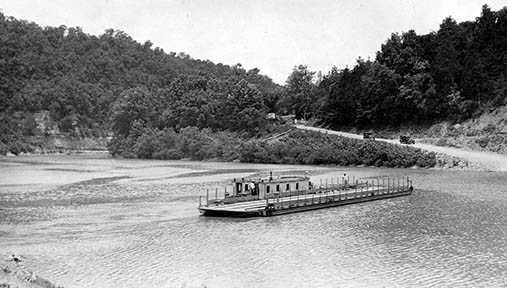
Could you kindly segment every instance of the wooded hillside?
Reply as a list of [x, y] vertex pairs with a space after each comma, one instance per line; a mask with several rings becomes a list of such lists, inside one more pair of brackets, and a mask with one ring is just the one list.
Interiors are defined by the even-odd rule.
[[450, 17], [443, 20], [438, 31], [423, 35], [417, 35], [413, 30], [399, 34], [395, 32], [381, 47], [373, 61], [359, 58], [355, 67], [342, 69], [333, 69], [321, 79], [314, 89], [315, 98], [320, 100], [321, 104], [315, 111], [323, 124], [337, 126], [395, 126], [405, 123], [430, 123], [443, 120], [460, 121], [480, 114], [493, 108], [507, 104], [507, 7], [495, 12], [485, 5], [480, 16], [473, 21], [458, 23]]
[[239, 64], [231, 66], [193, 59], [184, 53], [167, 53], [150, 42], [138, 43], [124, 32], [110, 29], [98, 36], [86, 34], [80, 28], [58, 27], [41, 27], [36, 24], [0, 14], [0, 153], [29, 151], [33, 145], [27, 137], [48, 137], [57, 130], [40, 129], [35, 116], [43, 112], [51, 118], [60, 132], [73, 137], [114, 135], [109, 146], [110, 154], [146, 158], [175, 158], [187, 155], [186, 140], [193, 142], [197, 139], [216, 144], [225, 139], [267, 138], [266, 133], [279, 129], [267, 126], [266, 113], [295, 114], [296, 118], [312, 119], [326, 126], [369, 128], [463, 120], [507, 103], [507, 7], [495, 12], [483, 5], [482, 13], [473, 21], [458, 23], [451, 18], [444, 19], [438, 31], [419, 36], [413, 31], [395, 33], [382, 45], [374, 60], [358, 59], [355, 67], [340, 69], [334, 68], [325, 75], [315, 73], [303, 65], [295, 66], [285, 86], [277, 85], [255, 68], [247, 71]]
[[240, 64], [232, 66], [194, 59], [183, 53], [165, 53], [161, 48], [153, 48], [151, 42], [138, 43], [124, 32], [111, 29], [98, 36], [86, 34], [81, 29], [63, 26], [42, 28], [36, 24], [0, 14], [0, 140], [5, 145], [22, 140], [24, 136], [48, 133], [48, 131], [37, 131], [33, 113], [48, 110], [52, 119], [57, 123], [59, 130], [72, 136], [99, 136], [114, 132], [115, 137], [127, 137], [132, 130], [173, 128], [178, 129], [188, 126], [203, 128], [243, 130], [256, 129], [274, 102], [281, 88], [268, 77], [260, 74], [258, 69], [244, 70]]

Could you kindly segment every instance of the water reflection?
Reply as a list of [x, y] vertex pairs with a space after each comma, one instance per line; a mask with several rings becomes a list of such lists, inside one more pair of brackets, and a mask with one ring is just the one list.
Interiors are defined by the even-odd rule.
[[[26, 255], [28, 268], [64, 287], [206, 287], [496, 287], [507, 285], [507, 183], [506, 174], [424, 170], [261, 165], [226, 163], [115, 160], [99, 158], [73, 157], [42, 158], [13, 164], [0, 163], [0, 173], [10, 173], [12, 181], [2, 180], [5, 185], [0, 187], [0, 253], [11, 252]], [[414, 194], [410, 196], [267, 218], [235, 219], [200, 217], [196, 208], [198, 195], [205, 195], [205, 188], [222, 187], [231, 177], [243, 177], [270, 170], [280, 173], [309, 172], [313, 179], [339, 177], [345, 173], [359, 177], [410, 175], [416, 187]], [[53, 175], [45, 184], [43, 175], [67, 169], [67, 178], [57, 180]], [[22, 189], [23, 181], [16, 176], [36, 175], [39, 179], [27, 178], [27, 189]]]

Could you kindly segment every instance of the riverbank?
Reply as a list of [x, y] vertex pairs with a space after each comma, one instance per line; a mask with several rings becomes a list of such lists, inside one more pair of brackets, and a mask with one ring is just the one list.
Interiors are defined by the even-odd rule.
[[[321, 139], [320, 134], [308, 135], [294, 135], [289, 126], [285, 127], [284, 133], [273, 133], [276, 137], [271, 137], [241, 142], [238, 138], [228, 134], [214, 134], [207, 131], [202, 131], [181, 136], [176, 134], [172, 138], [179, 136], [181, 141], [175, 141], [178, 145], [170, 150], [150, 145], [152, 152], [147, 154], [148, 149], [142, 149], [136, 153], [127, 153], [121, 156], [129, 158], [183, 159], [221, 161], [227, 162], [236, 161], [251, 163], [308, 164], [325, 164], [345, 166], [409, 167], [416, 168], [428, 168], [473, 171], [507, 171], [507, 156], [490, 152], [478, 151], [471, 151], [454, 147], [448, 147], [423, 143], [418, 138], [415, 145], [401, 145], [397, 139], [376, 138], [377, 142], [364, 141], [362, 135], [351, 133], [300, 125], [295, 125], [296, 128], [354, 139], [353, 142], [341, 140]], [[49, 149], [37, 149], [30, 152], [7, 153], [7, 156], [48, 154], [55, 155], [99, 154], [107, 154], [111, 152], [104, 150], [108, 139], [102, 138], [98, 140], [82, 139], [72, 139], [65, 141], [55, 138], [48, 143], [52, 143]], [[427, 153], [432, 152], [433, 161], [429, 161]], [[390, 144], [378, 146], [378, 142], [385, 142]], [[156, 143], [162, 143], [157, 139], [152, 139]], [[420, 148], [424, 153], [416, 152]], [[142, 144], [136, 148], [143, 148]], [[408, 157], [413, 160], [407, 162]], [[330, 145], [325, 143], [335, 143]]]
[[[434, 168], [439, 168], [476, 171], [496, 171], [500, 172], [507, 171], [507, 156], [490, 152], [478, 151], [470, 151], [462, 149], [449, 147], [439, 146], [425, 143], [421, 143], [417, 142], [411, 146], [436, 153], [437, 163]], [[327, 134], [336, 135], [349, 138], [358, 139], [363, 139], [362, 135], [351, 133], [307, 126], [300, 125], [296, 125], [296, 128], [305, 130], [316, 131]], [[399, 143], [399, 140], [392, 139], [376, 138], [376, 141], [380, 141], [402, 146], [407, 146]]]
[[44, 136], [26, 136], [14, 141], [11, 141], [6, 144], [0, 142], [0, 154], [9, 156], [29, 154], [77, 154], [91, 152], [107, 152], [107, 144], [110, 140], [110, 137], [75, 137], [61, 133], [56, 135]]
[[26, 269], [23, 264], [24, 260], [20, 259], [20, 256], [10, 256], [5, 259], [0, 259], [0, 287], [5, 288], [64, 288], [61, 286], [57, 286], [53, 284], [49, 281], [37, 275], [33, 272]]

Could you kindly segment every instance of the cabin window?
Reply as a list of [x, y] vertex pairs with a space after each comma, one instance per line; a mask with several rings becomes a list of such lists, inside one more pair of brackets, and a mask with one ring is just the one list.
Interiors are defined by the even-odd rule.
[[266, 187], [266, 193], [270, 193], [270, 187], [268, 184]]
[[286, 184], [286, 190], [289, 191], [290, 189], [290, 184]]
[[249, 186], [250, 185], [246, 184], [244, 186], [244, 191], [249, 191]]
[[278, 183], [276, 186], [276, 191], [279, 192], [280, 190], [280, 186]]
[[296, 190], [299, 190], [299, 183], [296, 183]]

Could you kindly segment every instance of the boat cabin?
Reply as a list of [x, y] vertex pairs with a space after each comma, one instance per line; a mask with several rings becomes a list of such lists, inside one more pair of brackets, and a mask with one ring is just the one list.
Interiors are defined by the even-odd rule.
[[266, 178], [250, 179], [244, 178], [238, 179], [234, 179], [233, 184], [233, 191], [230, 197], [249, 196], [255, 196], [259, 199], [263, 199], [270, 198], [287, 193], [297, 191], [304, 191], [309, 189], [311, 184], [310, 185], [309, 177], [305, 176], [280, 176], [276, 177], [270, 176]]

